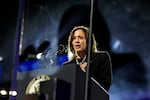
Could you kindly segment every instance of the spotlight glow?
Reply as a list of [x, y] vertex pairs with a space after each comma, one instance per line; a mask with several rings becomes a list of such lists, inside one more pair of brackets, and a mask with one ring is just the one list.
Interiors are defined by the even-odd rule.
[[0, 57], [0, 61], [3, 61], [3, 57], [1, 55]]
[[9, 91], [9, 95], [14, 96], [18, 95], [17, 94], [17, 91]]
[[37, 59], [41, 59], [42, 53], [38, 53], [36, 57]]
[[5, 90], [0, 90], [0, 94], [3, 95], [7, 95], [7, 91]]
[[121, 45], [119, 44], [121, 44], [119, 40], [118, 40], [114, 43], [113, 48], [116, 49]]

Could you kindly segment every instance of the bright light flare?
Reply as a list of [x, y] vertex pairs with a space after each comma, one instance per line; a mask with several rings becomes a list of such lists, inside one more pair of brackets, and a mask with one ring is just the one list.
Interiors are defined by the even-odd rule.
[[7, 95], [7, 91], [5, 90], [0, 90], [0, 94], [3, 95]]

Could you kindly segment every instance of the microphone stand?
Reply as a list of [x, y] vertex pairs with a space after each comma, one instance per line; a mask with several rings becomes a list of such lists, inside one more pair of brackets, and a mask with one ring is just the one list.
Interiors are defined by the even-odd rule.
[[91, 0], [91, 5], [90, 18], [90, 31], [89, 35], [88, 48], [87, 62], [86, 76], [85, 85], [85, 91], [83, 92], [85, 92], [84, 96], [84, 100], [88, 100], [88, 95], [89, 85], [90, 75], [89, 71], [90, 73], [89, 68], [90, 70], [90, 58], [91, 54], [92, 50], [91, 52], [92, 48], [91, 46], [92, 34], [92, 27], [93, 13], [93, 8], [94, 0]]

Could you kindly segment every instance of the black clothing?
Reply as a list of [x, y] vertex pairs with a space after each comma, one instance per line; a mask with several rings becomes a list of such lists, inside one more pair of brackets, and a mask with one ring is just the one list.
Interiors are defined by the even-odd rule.
[[[90, 59], [90, 76], [94, 78], [97, 82], [99, 82], [102, 87], [108, 91], [110, 87], [112, 79], [112, 67], [110, 57], [108, 53], [109, 52], [104, 51], [100, 51], [96, 53], [93, 53]], [[74, 59], [69, 62], [68, 62], [64, 64], [76, 63], [76, 60]]]

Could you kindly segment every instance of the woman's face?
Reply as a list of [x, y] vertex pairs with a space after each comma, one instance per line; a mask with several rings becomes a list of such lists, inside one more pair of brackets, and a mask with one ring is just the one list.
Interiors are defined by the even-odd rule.
[[72, 45], [75, 52], [85, 52], [86, 50], [87, 45], [86, 40], [85, 34], [83, 30], [81, 29], [79, 29], [75, 31], [73, 36], [72, 39]]

